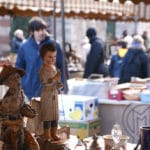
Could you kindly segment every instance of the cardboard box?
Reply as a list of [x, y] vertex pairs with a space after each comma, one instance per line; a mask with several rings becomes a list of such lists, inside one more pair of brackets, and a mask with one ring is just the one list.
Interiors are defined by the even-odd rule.
[[98, 98], [96, 97], [85, 96], [73, 95], [59, 95], [59, 120], [63, 120], [82, 121], [87, 121], [95, 119], [99, 118], [98, 117], [98, 107], [99, 103], [98, 102]]
[[100, 121], [99, 119], [95, 119], [97, 120], [93, 120], [84, 122], [78, 121], [80, 122], [68, 121], [59, 121], [59, 126], [62, 127], [68, 125], [70, 128], [70, 134], [78, 136], [81, 138], [85, 138], [91, 136], [93, 136], [95, 134], [99, 134], [100, 132]]

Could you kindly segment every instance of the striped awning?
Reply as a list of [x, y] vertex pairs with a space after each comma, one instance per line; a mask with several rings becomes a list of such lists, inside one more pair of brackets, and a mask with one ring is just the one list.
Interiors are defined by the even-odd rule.
[[[121, 3], [113, 2], [109, 2], [106, 0], [64, 0], [65, 12], [65, 16], [68, 17], [72, 17], [74, 16], [92, 19], [105, 19], [110, 20], [108, 19], [117, 20], [132, 20], [136, 19], [140, 20], [149, 21], [150, 19], [150, 5], [146, 5], [143, 3], [141, 3], [137, 5], [135, 5], [131, 2]], [[48, 16], [53, 14], [53, 8], [54, 0], [0, 0], [0, 15], [4, 15], [7, 14], [11, 15], [28, 16], [32, 16], [37, 15], [40, 13], [44, 16]], [[61, 6], [62, 0], [56, 0], [56, 15], [60, 15], [61, 11]], [[125, 0], [119, 0], [122, 2]], [[138, 0], [133, 0], [136, 1], [140, 1]]]
[[[144, 2], [146, 4], [150, 4], [150, 0], [130, 0], [135, 4], [139, 4], [137, 3]], [[120, 3], [124, 3], [128, 0], [119, 0]], [[113, 2], [113, 0], [108, 0], [109, 2]]]

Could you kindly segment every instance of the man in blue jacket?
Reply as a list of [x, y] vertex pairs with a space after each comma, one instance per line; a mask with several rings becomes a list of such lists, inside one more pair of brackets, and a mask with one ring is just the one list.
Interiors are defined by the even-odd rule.
[[117, 43], [116, 48], [117, 53], [113, 55], [112, 56], [110, 62], [109, 69], [109, 73], [111, 77], [116, 77], [120, 78], [120, 74], [122, 67], [123, 60], [127, 52], [127, 42], [123, 40], [119, 40]]
[[[21, 68], [25, 70], [26, 73], [24, 77], [22, 78], [21, 83], [25, 94], [29, 100], [33, 97], [39, 97], [41, 92], [41, 85], [39, 77], [39, 70], [41, 66], [42, 62], [43, 63], [41, 58], [39, 54], [39, 50], [42, 44], [46, 43], [47, 42], [55, 42], [54, 40], [50, 39], [49, 35], [47, 33], [47, 25], [45, 21], [42, 18], [38, 17], [34, 17], [29, 21], [28, 30], [30, 35], [26, 41], [22, 44], [19, 50], [18, 55], [16, 60], [16, 64], [15, 64], [17, 68]], [[63, 54], [59, 44], [56, 41], [57, 55], [57, 60], [56, 64], [59, 69], [60, 69], [61, 73], [62, 82], [64, 83], [64, 71]]]

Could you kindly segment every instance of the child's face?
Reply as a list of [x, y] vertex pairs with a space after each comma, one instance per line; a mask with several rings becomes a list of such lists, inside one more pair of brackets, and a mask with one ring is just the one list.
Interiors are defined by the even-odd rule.
[[56, 63], [56, 53], [57, 55], [56, 51], [54, 52], [48, 51], [45, 55], [43, 59], [44, 63], [44, 64], [49, 65], [55, 65]]

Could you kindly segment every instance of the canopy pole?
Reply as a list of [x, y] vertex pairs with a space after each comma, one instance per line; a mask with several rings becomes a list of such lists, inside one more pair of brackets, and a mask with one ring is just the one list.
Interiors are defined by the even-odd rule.
[[61, 12], [62, 26], [62, 42], [63, 52], [65, 49], [65, 21], [64, 8], [64, 0], [61, 0]]
[[56, 0], [53, 0], [53, 33], [54, 39], [56, 42]]
[[39, 17], [42, 17], [42, 13], [41, 4], [42, 6], [41, 0], [39, 0], [39, 6], [38, 13]]
[[67, 81], [66, 68], [67, 70], [66, 66], [65, 55], [65, 20], [64, 5], [64, 0], [61, 0], [61, 13], [62, 27], [62, 43], [63, 57], [63, 63], [64, 73], [63, 71], [64, 77], [64, 91], [66, 94], [68, 90]]
[[137, 16], [134, 16], [135, 29], [135, 34], [137, 34], [138, 25], [138, 21], [140, 17], [141, 9], [140, 10], [140, 5], [138, 4], [137, 6], [138, 12]]

